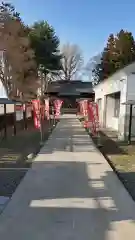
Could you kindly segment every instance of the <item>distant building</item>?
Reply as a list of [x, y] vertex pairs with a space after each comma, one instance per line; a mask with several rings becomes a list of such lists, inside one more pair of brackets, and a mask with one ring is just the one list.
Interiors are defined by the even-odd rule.
[[60, 80], [62, 81], [53, 81], [49, 84], [48, 91], [49, 96], [53, 97], [57, 97], [62, 99], [64, 101], [64, 105], [66, 108], [70, 104], [73, 106], [71, 107], [75, 106], [77, 98], [78, 99], [83, 98], [94, 99], [94, 93], [93, 89], [92, 84], [91, 82], [84, 82], [80, 80], [76, 80], [68, 81]]

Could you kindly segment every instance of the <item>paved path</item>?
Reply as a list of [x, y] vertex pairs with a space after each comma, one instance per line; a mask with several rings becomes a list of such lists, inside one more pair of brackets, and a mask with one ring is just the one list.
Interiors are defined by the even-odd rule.
[[42, 149], [35, 161], [16, 191], [0, 218], [0, 239], [9, 240], [85, 240], [135, 240], [135, 205], [126, 191], [115, 175], [103, 156], [98, 152], [93, 143], [74, 115], [68, 115], [63, 117], [46, 144]]

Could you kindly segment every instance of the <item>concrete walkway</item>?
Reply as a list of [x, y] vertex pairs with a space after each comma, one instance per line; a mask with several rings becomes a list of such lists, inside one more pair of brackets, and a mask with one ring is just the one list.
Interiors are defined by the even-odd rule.
[[0, 218], [0, 239], [5, 240], [94, 240], [135, 240], [135, 205], [121, 183], [117, 178], [104, 158], [98, 151], [91, 140], [74, 115], [63, 116], [48, 141], [35, 160], [31, 168], [17, 189]]

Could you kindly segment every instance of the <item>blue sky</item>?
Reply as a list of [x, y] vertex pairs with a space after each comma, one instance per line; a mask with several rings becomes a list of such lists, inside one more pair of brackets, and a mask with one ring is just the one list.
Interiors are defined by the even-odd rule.
[[109, 34], [118, 32], [122, 28], [126, 29], [133, 32], [135, 34], [135, 0], [115, 0], [111, 1], [105, 0], [11, 0], [7, 2], [12, 2], [20, 13], [25, 23], [31, 24], [35, 21], [40, 20], [46, 20], [52, 25], [53, 25], [62, 43], [64, 43], [68, 41], [79, 45], [83, 52], [85, 60], [86, 61], [94, 55], [98, 53], [103, 49], [104, 45], [107, 40]]

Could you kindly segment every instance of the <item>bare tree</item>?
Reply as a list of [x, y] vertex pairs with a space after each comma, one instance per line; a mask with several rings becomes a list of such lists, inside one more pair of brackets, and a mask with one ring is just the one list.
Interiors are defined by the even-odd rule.
[[82, 76], [85, 77], [90, 81], [92, 81], [93, 75], [93, 71], [95, 68], [96, 64], [100, 63], [101, 59], [101, 54], [97, 54], [99, 55], [96, 55], [90, 58], [89, 60], [83, 68], [82, 72]]
[[76, 73], [80, 71], [83, 63], [83, 60], [80, 48], [76, 45], [72, 45], [68, 43], [64, 45], [63, 46], [61, 50], [62, 56], [62, 61], [61, 59], [62, 65], [62, 70], [59, 71], [59, 76], [61, 79], [62, 80], [67, 80], [69, 81], [73, 79]]
[[0, 49], [3, 55], [2, 61], [0, 65], [0, 78], [7, 92], [7, 94], [11, 99], [16, 98], [18, 94], [22, 97], [28, 99], [32, 97], [32, 96], [36, 94], [37, 86], [38, 86], [37, 79], [38, 81], [37, 73], [37, 69], [36, 64], [34, 60], [34, 53], [30, 46], [29, 40], [27, 36], [27, 29], [21, 21], [18, 15], [10, 4], [6, 4], [2, 3], [0, 6]]

